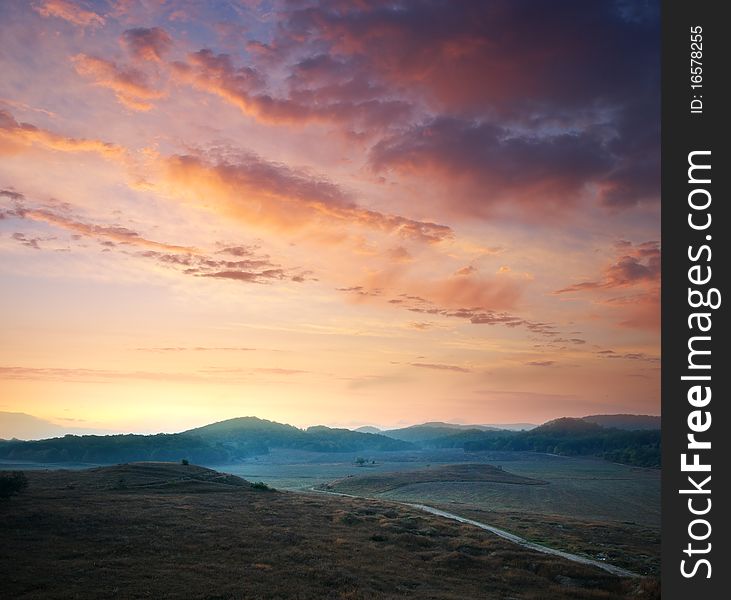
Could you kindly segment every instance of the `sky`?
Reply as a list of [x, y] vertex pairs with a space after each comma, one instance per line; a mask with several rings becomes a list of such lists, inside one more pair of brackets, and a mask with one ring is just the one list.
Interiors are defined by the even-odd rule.
[[70, 429], [147, 432], [179, 430], [236, 416], [255, 416], [298, 425], [395, 427], [427, 421], [471, 423], [542, 422], [553, 418], [603, 413], [659, 414], [659, 15], [655, 2], [490, 0], [346, 1], [34, 0], [0, 3], [0, 411], [26, 413]]

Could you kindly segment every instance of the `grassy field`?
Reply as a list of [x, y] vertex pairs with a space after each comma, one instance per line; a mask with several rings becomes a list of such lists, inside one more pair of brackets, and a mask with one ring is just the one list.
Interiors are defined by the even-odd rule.
[[430, 486], [448, 482], [468, 487], [481, 483], [495, 483], [519, 485], [545, 485], [546, 482], [536, 479], [519, 476], [492, 465], [474, 463], [451, 465], [437, 465], [433, 467], [410, 470], [349, 476], [318, 486], [323, 489], [362, 496], [381, 496], [418, 486]]
[[391, 491], [367, 490], [363, 495], [381, 494], [395, 500], [447, 504], [464, 504], [483, 510], [496, 510], [584, 518], [590, 520], [630, 522], [660, 528], [660, 471], [611, 463], [607, 461], [587, 458], [572, 458], [524, 452], [465, 453], [459, 449], [439, 451], [376, 453], [364, 457], [377, 463], [360, 467], [355, 464], [356, 455], [279, 452], [237, 465], [222, 465], [215, 468], [252, 480], [261, 480], [279, 489], [302, 490], [339, 480], [340, 491], [347, 493], [347, 487], [355, 485], [345, 479], [428, 469], [457, 464], [487, 464], [502, 468], [509, 474], [548, 483], [550, 485], [502, 485], [498, 482], [472, 481], [450, 477], [442, 477], [433, 482], [413, 483]]
[[647, 576], [660, 576], [660, 530], [656, 527], [650, 527], [639, 524], [600, 520], [579, 519], [560, 515], [537, 515], [523, 512], [489, 511], [463, 506], [456, 507], [452, 505], [434, 505], [440, 508], [482, 522], [490, 524], [540, 544], [603, 561]]
[[288, 493], [259, 489], [238, 478], [193, 466], [146, 463], [81, 471], [28, 471], [29, 487], [22, 494], [0, 503], [0, 571], [4, 598], [38, 598], [335, 599], [372, 599], [411, 598], [462, 600], [466, 598], [576, 599], [659, 598], [656, 579], [619, 579], [599, 570], [529, 551], [470, 526], [465, 526], [383, 501]]
[[658, 575], [660, 563], [660, 471], [613, 464], [606, 461], [513, 453], [507, 456], [494, 452], [491, 461], [503, 471], [474, 463], [448, 467], [434, 465], [427, 469], [403, 470], [390, 473], [347, 476], [325, 484], [324, 488], [335, 492], [407, 502], [423, 503], [502, 528], [535, 542], [602, 560], [645, 574]]

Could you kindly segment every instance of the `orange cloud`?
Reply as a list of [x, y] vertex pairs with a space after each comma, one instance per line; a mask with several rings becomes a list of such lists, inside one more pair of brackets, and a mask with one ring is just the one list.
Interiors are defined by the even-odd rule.
[[[224, 279], [248, 283], [269, 283], [276, 280], [287, 280], [299, 283], [311, 279], [309, 271], [301, 269], [287, 270], [271, 260], [269, 256], [259, 253], [255, 247], [238, 246], [224, 247], [214, 253], [207, 253], [191, 247], [160, 242], [143, 237], [140, 233], [120, 225], [98, 225], [84, 222], [68, 214], [63, 214], [45, 207], [29, 208], [25, 206], [25, 196], [17, 191], [0, 189], [0, 197], [8, 198], [15, 206], [9, 210], [0, 211], [0, 219], [15, 218], [45, 223], [73, 233], [72, 240], [82, 236], [99, 241], [106, 252], [116, 248], [130, 254], [125, 248], [134, 247], [146, 249], [133, 255], [156, 263], [160, 266], [177, 271], [189, 276]], [[39, 242], [42, 238], [28, 238], [22, 233], [15, 233], [11, 238], [25, 246], [40, 250]]]
[[52, 212], [44, 209], [17, 209], [17, 214], [23, 218], [47, 223], [87, 237], [98, 238], [105, 238], [120, 243], [164, 250], [172, 252], [194, 252], [193, 248], [158, 242], [144, 238], [138, 233], [125, 227], [117, 226], [104, 226], [85, 223]]
[[[29, 208], [25, 206], [26, 198], [23, 194], [14, 190], [0, 190], [0, 197], [8, 198], [15, 204], [14, 208], [3, 213], [7, 217], [11, 217], [45, 223], [85, 237], [109, 240], [114, 242], [176, 253], [196, 253], [194, 248], [153, 241], [142, 236], [137, 232], [125, 227], [114, 225], [109, 226], [86, 223], [67, 214], [62, 214], [44, 207], [37, 207]], [[23, 244], [24, 239], [17, 239]]]
[[49, 149], [67, 152], [93, 152], [110, 159], [117, 159], [122, 157], [126, 154], [126, 150], [118, 145], [93, 139], [66, 137], [44, 129], [39, 128], [29, 123], [18, 122], [9, 112], [0, 109], [0, 154], [14, 154], [27, 146], [35, 144]]
[[96, 13], [84, 9], [69, 0], [46, 0], [37, 6], [34, 6], [34, 10], [43, 17], [55, 17], [60, 18], [80, 27], [95, 27], [104, 25], [105, 19]]
[[645, 283], [652, 284], [659, 282], [660, 274], [660, 248], [658, 242], [651, 241], [635, 245], [628, 242], [619, 242], [618, 248], [622, 254], [614, 262], [604, 269], [603, 276], [600, 280], [590, 281], [575, 284], [559, 290], [555, 293], [559, 294], [596, 289], [608, 289], [632, 286]]
[[441, 364], [427, 363], [410, 363], [410, 366], [434, 370], [445, 371], [450, 371], [462, 373], [469, 373], [472, 371], [466, 368], [454, 365]]
[[107, 88], [115, 92], [117, 99], [128, 108], [139, 111], [147, 111], [153, 107], [151, 101], [165, 97], [165, 93], [154, 88], [148, 83], [146, 77], [142, 72], [135, 69], [119, 67], [116, 63], [81, 53], [72, 58], [75, 69], [79, 75], [92, 79], [95, 85]]
[[[635, 245], [626, 241], [620, 241], [616, 246], [618, 253], [617, 258], [603, 269], [601, 279], [582, 282], [557, 290], [556, 294], [591, 292], [599, 295], [598, 303], [620, 313], [620, 326], [657, 331], [660, 326], [660, 294], [661, 256], [659, 242], [650, 241]], [[627, 290], [631, 292], [621, 296], [607, 295], [620, 290]]]
[[247, 223], [281, 231], [306, 230], [321, 234], [323, 227], [334, 232], [339, 239], [343, 239], [342, 227], [348, 225], [364, 227], [417, 242], [436, 243], [451, 238], [454, 234], [448, 226], [420, 221], [367, 209], [356, 204], [345, 191], [330, 181], [279, 164], [267, 162], [253, 155], [241, 155], [235, 160], [221, 158], [214, 163], [200, 156], [185, 155], [161, 159], [166, 184], [182, 195], [197, 198], [207, 198], [213, 207]]
[[[393, 300], [402, 300], [398, 304], [405, 305], [414, 312], [445, 314], [473, 319], [480, 316], [481, 311], [491, 311], [515, 308], [521, 296], [526, 281], [507, 276], [485, 276], [473, 271], [454, 274], [445, 278], [423, 279], [410, 276], [403, 268], [393, 268], [372, 274], [363, 285], [353, 289], [362, 290], [361, 295], [371, 295], [368, 291], [375, 290], [392, 295], [403, 294]], [[464, 310], [466, 314], [453, 314], [460, 310]]]

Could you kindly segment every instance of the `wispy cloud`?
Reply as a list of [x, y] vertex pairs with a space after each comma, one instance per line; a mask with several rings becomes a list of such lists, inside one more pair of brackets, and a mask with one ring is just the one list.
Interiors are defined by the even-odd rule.
[[153, 101], [165, 97], [165, 93], [148, 83], [146, 75], [138, 69], [120, 66], [115, 62], [81, 53], [72, 58], [74, 67], [79, 75], [91, 79], [95, 85], [112, 90], [119, 101], [128, 108], [138, 111], [149, 111], [153, 106]]
[[410, 366], [427, 369], [442, 371], [449, 371], [463, 373], [469, 373], [472, 371], [470, 369], [454, 365], [433, 363], [410, 363]]
[[83, 8], [79, 5], [69, 0], [46, 0], [34, 6], [34, 10], [44, 17], [57, 17], [81, 27], [99, 27], [104, 25], [105, 21], [104, 17], [90, 10]]
[[0, 109], [0, 154], [14, 154], [34, 144], [47, 149], [69, 152], [90, 152], [98, 154], [105, 158], [116, 159], [122, 158], [127, 152], [121, 147], [115, 144], [95, 139], [70, 137], [61, 135], [46, 129], [40, 128], [30, 123], [18, 122], [10, 112]]

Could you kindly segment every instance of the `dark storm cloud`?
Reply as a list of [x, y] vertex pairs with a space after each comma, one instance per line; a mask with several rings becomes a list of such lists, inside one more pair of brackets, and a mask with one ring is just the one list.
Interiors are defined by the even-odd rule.
[[282, 17], [275, 45], [282, 56], [286, 49], [309, 48], [310, 55], [296, 60], [289, 81], [302, 106], [315, 105], [327, 98], [399, 99], [427, 108], [428, 117], [389, 125], [390, 134], [375, 145], [369, 161], [377, 172], [392, 169], [406, 175], [431, 177], [471, 184], [450, 194], [450, 204], [459, 211], [483, 212], [488, 205], [515, 197], [529, 211], [572, 206], [579, 195], [592, 185], [600, 203], [615, 210], [658, 199], [659, 183], [659, 24], [657, 2], [636, 3], [563, 0], [540, 6], [529, 0], [495, 0], [488, 2], [433, 0], [394, 2], [367, 0], [355, 3], [337, 1], [308, 3]]

